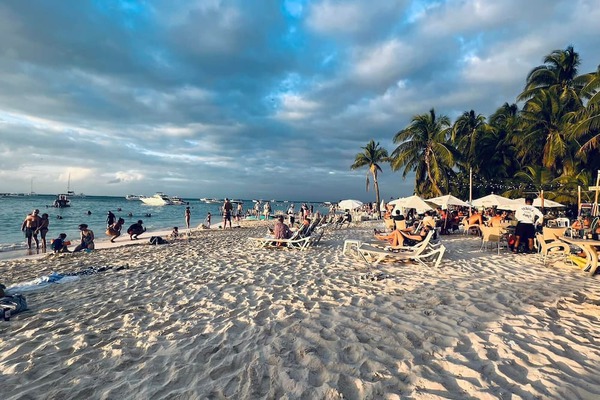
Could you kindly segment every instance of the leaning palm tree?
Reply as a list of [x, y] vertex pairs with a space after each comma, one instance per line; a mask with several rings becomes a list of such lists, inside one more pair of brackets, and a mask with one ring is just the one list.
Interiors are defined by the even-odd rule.
[[365, 147], [361, 147], [364, 151], [356, 155], [355, 160], [351, 167], [353, 170], [367, 166], [368, 170], [366, 180], [366, 190], [368, 191], [370, 186], [369, 179], [369, 171], [372, 176], [376, 195], [376, 201], [375, 208], [379, 217], [381, 217], [380, 202], [380, 193], [378, 179], [378, 172], [383, 172], [379, 164], [388, 161], [388, 151], [380, 146], [379, 142], [375, 143], [372, 139]]
[[453, 174], [452, 167], [454, 166], [457, 153], [449, 141], [450, 127], [450, 119], [446, 116], [436, 117], [435, 110], [431, 109], [429, 113], [415, 116], [408, 127], [398, 132], [393, 139], [394, 143], [399, 143], [398, 147], [394, 150], [391, 156], [391, 162], [392, 170], [396, 171], [403, 168], [403, 179], [410, 171], [415, 171], [415, 192], [420, 195], [440, 196], [449, 189], [449, 176]]

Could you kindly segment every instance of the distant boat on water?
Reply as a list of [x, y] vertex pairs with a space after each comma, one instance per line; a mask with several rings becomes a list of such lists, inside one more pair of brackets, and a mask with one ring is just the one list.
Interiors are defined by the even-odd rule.
[[208, 198], [202, 198], [199, 200], [207, 204], [216, 204], [221, 202], [222, 201], [218, 199]]
[[129, 194], [125, 196], [126, 200], [131, 201], [137, 201], [142, 200], [140, 199], [146, 196], [139, 195]]
[[180, 198], [182, 197], [175, 196], [171, 196], [170, 198], [171, 202], [175, 205], [187, 205], [190, 203]]
[[141, 197], [140, 200], [145, 204], [155, 206], [173, 205], [174, 204], [170, 197], [165, 194], [161, 192], [157, 192], [155, 195], [148, 197]]

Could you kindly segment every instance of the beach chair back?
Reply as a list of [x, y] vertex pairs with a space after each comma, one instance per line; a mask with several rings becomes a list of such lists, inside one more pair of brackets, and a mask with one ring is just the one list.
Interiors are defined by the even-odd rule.
[[405, 220], [401, 220], [399, 221], [395, 221], [395, 229], [398, 230], [405, 230], [406, 228], [406, 222]]
[[566, 230], [567, 229], [563, 227], [551, 228], [547, 227], [543, 227], [543, 239], [546, 240], [555, 240], [559, 237], [564, 235]]

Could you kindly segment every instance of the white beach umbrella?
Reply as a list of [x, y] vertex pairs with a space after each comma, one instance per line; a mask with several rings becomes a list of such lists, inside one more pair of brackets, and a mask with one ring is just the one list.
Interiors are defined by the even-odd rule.
[[450, 206], [458, 206], [469, 207], [468, 203], [454, 196], [450, 195], [445, 195], [426, 200], [427, 202], [435, 204], [439, 206], [443, 209], [447, 209], [449, 205]]
[[[547, 208], [557, 208], [566, 207], [566, 206], [560, 203], [551, 200], [545, 199], [544, 200], [544, 207]], [[537, 198], [533, 200], [533, 204], [531, 204], [535, 207], [541, 207], [542, 205], [541, 198]], [[519, 198], [512, 201], [516, 202], [519, 206], [521, 205], [525, 205], [525, 198]]]
[[486, 196], [473, 200], [472, 205], [475, 207], [496, 207], [501, 208], [505, 207], [508, 209], [512, 209], [515, 205], [514, 201], [510, 199], [494, 194], [491, 194]]
[[363, 205], [363, 203], [357, 200], [351, 199], [346, 199], [348, 200], [343, 200], [338, 203], [338, 207], [343, 210], [347, 209], [352, 210], [359, 208]]
[[413, 209], [416, 209], [418, 213], [421, 213], [428, 210], [432, 209], [431, 205], [430, 207], [421, 197], [414, 195], [404, 198], [402, 198], [391, 201], [387, 204], [391, 204], [397, 207]]

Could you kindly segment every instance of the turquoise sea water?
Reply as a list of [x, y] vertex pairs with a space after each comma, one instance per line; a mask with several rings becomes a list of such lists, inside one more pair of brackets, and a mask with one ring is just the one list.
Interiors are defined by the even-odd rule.
[[[88, 224], [89, 228], [93, 230], [97, 238], [106, 239], [105, 235], [107, 211], [112, 211], [117, 217], [122, 217], [126, 221], [122, 232], [126, 231], [129, 226], [140, 219], [144, 221], [144, 225], [150, 231], [170, 229], [174, 226], [178, 226], [182, 230], [185, 226], [184, 214], [185, 210], [185, 205], [153, 206], [148, 206], [139, 201], [129, 201], [122, 197], [92, 196], [71, 198], [71, 207], [61, 208], [50, 207], [56, 196], [50, 195], [37, 195], [20, 197], [0, 197], [0, 254], [0, 258], [8, 258], [6, 252], [21, 251], [26, 249], [26, 240], [21, 229], [21, 225], [26, 216], [34, 209], [39, 209], [41, 214], [45, 213], [49, 214], [50, 223], [47, 241], [57, 237], [60, 232], [66, 233], [68, 240], [77, 241], [79, 237], [78, 225], [82, 223]], [[195, 227], [203, 222], [208, 212], [211, 212], [213, 225], [222, 221], [219, 210], [222, 204], [207, 204], [197, 199], [185, 199], [191, 208], [191, 226]], [[301, 203], [290, 201], [290, 203], [277, 202], [271, 204], [273, 213], [287, 210], [291, 202], [295, 204], [295, 210], [299, 210]], [[326, 214], [327, 208], [318, 203], [306, 203], [313, 205], [315, 210]], [[255, 207], [252, 200], [243, 200], [244, 210]], [[87, 215], [87, 211], [91, 211], [91, 215]], [[58, 219], [59, 214], [63, 219]], [[151, 217], [146, 216], [151, 213]]]

